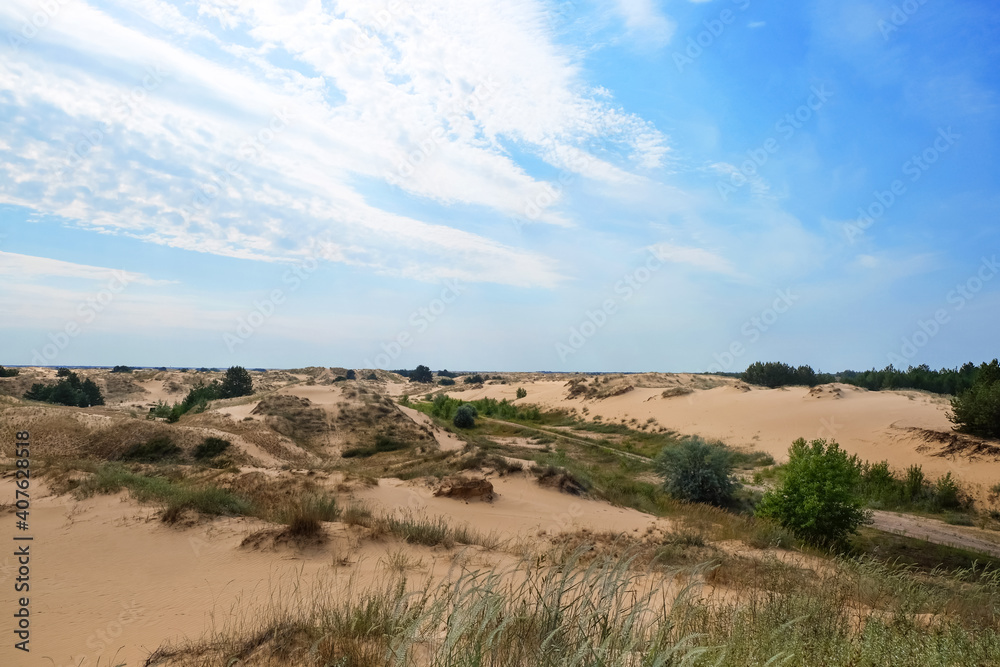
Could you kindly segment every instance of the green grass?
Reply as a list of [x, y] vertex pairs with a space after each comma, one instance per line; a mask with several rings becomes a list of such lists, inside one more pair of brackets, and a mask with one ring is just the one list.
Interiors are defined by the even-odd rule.
[[[774, 667], [778, 665], [817, 667], [971, 667], [997, 664], [1000, 642], [995, 616], [998, 600], [996, 582], [972, 583], [963, 575], [939, 577], [931, 587], [907, 569], [868, 561], [833, 561], [836, 576], [816, 577], [786, 563], [727, 557], [705, 565], [654, 573], [634, 567], [635, 553], [591, 558], [586, 546], [545, 567], [524, 562], [513, 571], [479, 568], [456, 571], [454, 575], [413, 590], [400, 573], [371, 588], [335, 595], [315, 590], [312, 598], [290, 600], [264, 617], [256, 610], [238, 611], [244, 622], [193, 645], [160, 648], [146, 664], [180, 667], [228, 663], [365, 666], [387, 664], [462, 667], [504, 666], [515, 667], [668, 667]], [[724, 587], [716, 592], [700, 587], [703, 579]]]
[[137, 501], [144, 503], [160, 503], [166, 506], [163, 521], [174, 522], [187, 509], [210, 515], [220, 515], [237, 516], [250, 514], [253, 509], [251, 503], [244, 498], [226, 490], [214, 486], [194, 487], [184, 485], [160, 476], [149, 476], [132, 472], [118, 464], [107, 464], [99, 467], [93, 475], [82, 482], [73, 492], [79, 499], [98, 494], [111, 494], [127, 489]]

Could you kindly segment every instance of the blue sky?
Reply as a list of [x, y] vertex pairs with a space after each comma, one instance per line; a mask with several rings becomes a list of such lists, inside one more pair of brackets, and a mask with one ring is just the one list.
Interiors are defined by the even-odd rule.
[[673, 371], [740, 370], [753, 361], [776, 359], [826, 370], [908, 365], [952, 366], [995, 358], [1000, 321], [998, 87], [1000, 19], [990, 2], [824, 0], [783, 6], [751, 0], [558, 2], [530, 0], [323, 2], [5, 0], [0, 18], [0, 363], [286, 367], [320, 365], [514, 370]]

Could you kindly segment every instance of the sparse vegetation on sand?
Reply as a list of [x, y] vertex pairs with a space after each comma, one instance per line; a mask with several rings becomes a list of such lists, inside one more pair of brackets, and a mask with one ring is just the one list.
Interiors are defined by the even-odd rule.
[[63, 378], [53, 385], [48, 385], [36, 382], [24, 396], [26, 400], [45, 402], [74, 407], [87, 407], [105, 405], [105, 399], [97, 384], [91, 379], [81, 380], [77, 374], [66, 369], [60, 369], [66, 372], [58, 376]]
[[995, 626], [998, 603], [997, 573], [963, 572], [940, 578], [936, 587], [928, 588], [912, 571], [868, 560], [832, 562], [836, 576], [815, 577], [805, 570], [774, 560], [754, 560], [726, 557], [700, 566], [649, 570], [637, 566], [642, 555], [626, 545], [603, 556], [591, 557], [592, 545], [586, 545], [547, 565], [526, 561], [512, 569], [484, 568], [464, 569], [448, 580], [412, 588], [401, 573], [380, 585], [338, 596], [315, 595], [274, 607], [269, 614], [238, 617], [224, 630], [194, 644], [162, 647], [147, 660], [148, 666], [240, 665], [434, 665], [460, 667], [490, 665], [567, 667], [665, 665], [740, 667], [748, 665], [883, 666], [904, 667], [989, 665], [1000, 657], [1000, 637]]

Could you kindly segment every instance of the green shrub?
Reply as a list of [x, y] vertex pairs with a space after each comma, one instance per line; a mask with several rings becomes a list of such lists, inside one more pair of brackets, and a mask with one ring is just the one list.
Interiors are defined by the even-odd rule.
[[523, 388], [518, 388], [516, 392], [516, 398], [519, 399], [523, 398], [527, 396], [527, 391]]
[[179, 458], [182, 452], [181, 448], [174, 443], [169, 435], [158, 435], [143, 443], [136, 444], [121, 456], [121, 460], [152, 463]]
[[458, 408], [453, 419], [453, 423], [456, 427], [466, 429], [474, 427], [477, 414], [476, 408], [470, 404], [464, 404]]
[[438, 384], [442, 386], [451, 386], [456, 384], [455, 380], [447, 377], [439, 378]]
[[821, 545], [840, 545], [863, 524], [869, 520], [869, 514], [863, 507], [859, 489], [862, 479], [861, 465], [856, 455], [850, 457], [834, 442], [818, 439], [808, 444], [800, 437], [789, 449], [789, 462], [785, 465], [782, 482], [764, 495], [756, 510], [757, 515], [775, 520], [804, 540]]
[[193, 457], [197, 460], [202, 461], [214, 458], [224, 452], [231, 446], [231, 442], [227, 440], [215, 437], [208, 437], [202, 443], [197, 446], [193, 452]]
[[764, 386], [771, 388], [793, 385], [815, 386], [818, 382], [817, 373], [809, 366], [800, 366], [796, 368], [781, 362], [754, 362], [741, 374], [740, 378], [749, 384]]
[[20, 370], [15, 368], [8, 369], [3, 366], [0, 366], [0, 378], [16, 377], [20, 374]]
[[656, 458], [656, 466], [659, 473], [664, 479], [664, 490], [679, 499], [722, 506], [731, 503], [736, 486], [732, 476], [732, 457], [729, 451], [718, 445], [710, 444], [696, 437], [687, 440], [678, 445], [665, 447]]
[[473, 375], [465, 376], [462, 381], [467, 384], [481, 384], [485, 381], [482, 375], [478, 374]]
[[939, 478], [935, 485], [935, 502], [939, 509], [945, 510], [958, 508], [962, 505], [959, 488], [952, 476], [950, 471], [947, 474]]

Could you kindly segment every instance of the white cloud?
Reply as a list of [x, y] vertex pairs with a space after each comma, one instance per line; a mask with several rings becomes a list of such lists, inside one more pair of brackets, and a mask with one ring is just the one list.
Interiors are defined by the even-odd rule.
[[630, 32], [659, 46], [663, 46], [669, 42], [676, 30], [676, 23], [661, 12], [654, 0], [617, 0], [617, 8]]
[[740, 274], [729, 261], [717, 254], [702, 248], [675, 245], [668, 243], [658, 243], [650, 247], [651, 251], [662, 260], [674, 263], [685, 264], [704, 271], [726, 275], [731, 277], [740, 278]]
[[[544, 186], [517, 162], [513, 150], [531, 153], [556, 167], [609, 186], [641, 179], [632, 170], [659, 168], [668, 152], [665, 138], [649, 123], [614, 106], [605, 93], [583, 82], [571, 55], [553, 43], [540, 3], [491, 1], [473, 5], [457, 0], [427, 0], [386, 13], [364, 1], [247, 4], [228, 0], [202, 0], [194, 18], [156, 0], [144, 0], [146, 8], [162, 18], [167, 34], [134, 15], [117, 18], [86, 2], [67, 3], [29, 45], [0, 57], [0, 89], [8, 98], [9, 116], [0, 119], [0, 202], [22, 205], [90, 227], [178, 247], [251, 259], [278, 260], [301, 252], [310, 237], [330, 238], [330, 259], [429, 281], [448, 276], [521, 285], [553, 286], [562, 276], [552, 259], [491, 240], [480, 224], [475, 232], [456, 222], [443, 223], [432, 214], [406, 215], [407, 198], [483, 208], [498, 220], [523, 215], [528, 204]], [[16, 31], [35, 5], [31, 0], [11, 0], [0, 5], [0, 27]], [[367, 189], [388, 182], [398, 189], [392, 209]], [[274, 138], [257, 158], [243, 159], [249, 137]], [[568, 225], [557, 203], [542, 210], [537, 222]], [[287, 126], [271, 135], [268, 125], [283, 108], [290, 119]], [[74, 55], [61, 62], [37, 45], [52, 44]], [[240, 44], [222, 43], [217, 23], [240, 35]], [[141, 86], [150, 65], [163, 79], [147, 90]], [[630, 17], [654, 10], [633, 2]], [[41, 131], [34, 120], [44, 112], [47, 122]], [[601, 159], [591, 153], [594, 144], [603, 145]]]
[[48, 258], [0, 251], [0, 276], [12, 281], [34, 281], [47, 278], [70, 278], [89, 281], [107, 281], [121, 277], [125, 282], [151, 286], [173, 284], [173, 281], [155, 280], [143, 274], [107, 268], [79, 264]]

